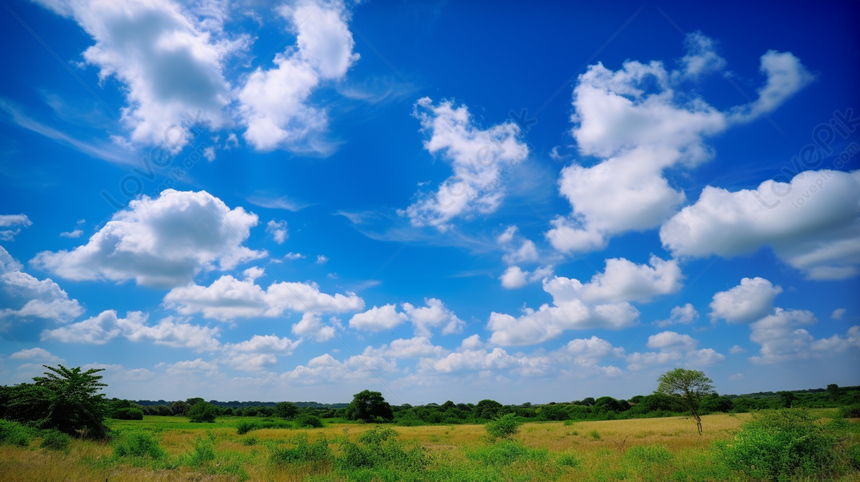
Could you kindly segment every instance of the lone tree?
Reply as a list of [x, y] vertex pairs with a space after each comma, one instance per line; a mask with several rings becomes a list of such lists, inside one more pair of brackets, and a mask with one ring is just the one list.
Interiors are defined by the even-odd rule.
[[354, 395], [354, 399], [347, 408], [347, 418], [351, 420], [361, 420], [369, 423], [377, 421], [390, 421], [394, 418], [392, 408], [384, 399], [381, 393], [367, 390]]
[[690, 414], [696, 421], [699, 435], [702, 435], [702, 426], [699, 412], [702, 399], [707, 396], [715, 393], [712, 380], [705, 376], [704, 372], [700, 371], [677, 368], [662, 375], [658, 378], [659, 384], [656, 392], [670, 396], [678, 400], [689, 410]]
[[275, 410], [275, 414], [279, 417], [287, 419], [291, 419], [297, 416], [299, 411], [297, 406], [293, 403], [289, 402], [280, 402], [276, 404]]

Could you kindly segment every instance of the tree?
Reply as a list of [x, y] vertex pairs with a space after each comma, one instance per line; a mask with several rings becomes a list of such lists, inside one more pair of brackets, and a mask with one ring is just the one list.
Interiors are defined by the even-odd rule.
[[841, 388], [836, 384], [828, 384], [827, 387], [827, 392], [829, 396], [832, 400], [836, 400], [841, 396], [842, 392]]
[[704, 372], [678, 368], [661, 375], [658, 379], [659, 384], [656, 392], [664, 394], [675, 398], [682, 402], [692, 417], [696, 420], [698, 433], [702, 434], [701, 418], [699, 414], [702, 398], [715, 393], [712, 380], [705, 376]]
[[185, 415], [188, 411], [190, 407], [188, 403], [184, 401], [176, 401], [171, 404], [171, 408], [173, 415], [179, 416], [181, 415]]
[[275, 414], [279, 417], [287, 419], [291, 419], [295, 417], [298, 413], [298, 407], [294, 403], [288, 402], [280, 402], [276, 404], [275, 410]]
[[206, 422], [207, 423], [214, 423], [215, 420], [218, 413], [217, 407], [205, 401], [198, 401], [187, 411], [191, 422], [198, 423]]
[[394, 419], [392, 408], [384, 399], [381, 393], [367, 390], [354, 395], [354, 399], [347, 408], [347, 418], [351, 420], [362, 420], [369, 423], [376, 421], [390, 421]]
[[779, 391], [778, 394], [780, 398], [780, 402], [784, 408], [791, 408], [793, 402], [796, 398], [793, 392], [787, 391]]
[[20, 384], [13, 387], [6, 411], [6, 416], [11, 419], [30, 423], [42, 429], [56, 429], [64, 433], [72, 435], [81, 434], [85, 436], [100, 438], [107, 434], [108, 429], [103, 423], [109, 409], [104, 394], [98, 392], [107, 385], [100, 382], [102, 376], [97, 374], [105, 369], [91, 369], [84, 371], [79, 367], [69, 369], [61, 365], [54, 367], [43, 365], [47, 370], [44, 377], [34, 377], [34, 384]]

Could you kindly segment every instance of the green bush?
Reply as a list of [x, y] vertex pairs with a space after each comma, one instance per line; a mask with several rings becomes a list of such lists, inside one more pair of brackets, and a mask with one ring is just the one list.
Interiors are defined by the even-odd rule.
[[566, 453], [560, 455], [557, 460], [557, 463], [562, 466], [571, 467], [577, 467], [581, 464], [581, 460], [579, 456], [575, 454], [571, 453]]
[[40, 443], [40, 447], [55, 450], [60, 450], [65, 451], [69, 446], [71, 442], [71, 437], [68, 435], [55, 429], [49, 429], [41, 432], [42, 439]]
[[213, 405], [203, 401], [201, 401], [192, 405], [188, 413], [191, 422], [198, 423], [214, 423], [218, 413], [218, 409]]
[[114, 447], [113, 454], [114, 458], [123, 458], [127, 457], [140, 458], [148, 457], [154, 460], [162, 459], [167, 454], [159, 445], [148, 433], [142, 432], [131, 432], [122, 434], [114, 441]]
[[518, 420], [514, 414], [507, 414], [494, 421], [489, 422], [485, 425], [485, 429], [490, 436], [494, 438], [508, 438], [518, 433], [520, 427], [522, 423]]
[[237, 425], [237, 432], [239, 435], [243, 435], [251, 431], [259, 428], [258, 424], [254, 422], [250, 422], [242, 420]]
[[311, 462], [322, 461], [328, 459], [331, 453], [326, 439], [322, 438], [313, 443], [308, 442], [308, 437], [306, 433], [301, 433], [292, 440], [293, 447], [280, 448], [277, 444], [270, 445], [270, 461], [277, 464], [285, 464], [299, 462]]
[[625, 454], [626, 457], [635, 461], [641, 464], [643, 463], [662, 464], [667, 462], [672, 459], [672, 455], [666, 447], [657, 445], [643, 445], [630, 447]]
[[125, 420], [142, 420], [144, 415], [143, 411], [140, 408], [126, 407], [124, 408], [115, 409], [110, 417], [114, 419]]
[[189, 453], [183, 455], [182, 460], [183, 465], [194, 467], [199, 467], [207, 462], [214, 460], [216, 456], [213, 437], [196, 436], [194, 441], [194, 445], [192, 449]]
[[21, 447], [25, 447], [29, 446], [32, 436], [32, 429], [17, 422], [4, 420], [0, 420], [0, 443], [8, 444]]
[[597, 430], [592, 430], [589, 434], [590, 437], [595, 440], [601, 440], [601, 436]]
[[251, 436], [249, 437], [243, 438], [241, 443], [245, 446], [252, 446], [256, 445], [260, 442], [259, 441], [256, 437]]
[[860, 418], [860, 404], [855, 404], [853, 405], [840, 407], [839, 416], [843, 418]]
[[548, 451], [545, 449], [535, 449], [527, 447], [514, 440], [502, 440], [500, 442], [466, 451], [467, 458], [478, 461], [484, 465], [509, 465], [515, 462], [522, 460], [545, 461], [548, 457]]
[[403, 472], [415, 473], [424, 469], [429, 462], [425, 449], [419, 445], [413, 445], [409, 446], [397, 440], [397, 432], [389, 428], [375, 428], [362, 434], [359, 438], [357, 444], [345, 440], [341, 442], [342, 455], [336, 460], [337, 466], [340, 470], [349, 472], [359, 469], [391, 469]]
[[322, 428], [323, 424], [321, 420], [317, 417], [309, 414], [301, 414], [295, 418], [296, 425], [300, 428]]
[[751, 421], [746, 423], [733, 442], [718, 444], [725, 461], [731, 468], [745, 473], [754, 479], [775, 480], [784, 480], [795, 477], [822, 476], [830, 468], [834, 458], [833, 450], [837, 439], [815, 420], [806, 409], [783, 409], [783, 410], [759, 412]]

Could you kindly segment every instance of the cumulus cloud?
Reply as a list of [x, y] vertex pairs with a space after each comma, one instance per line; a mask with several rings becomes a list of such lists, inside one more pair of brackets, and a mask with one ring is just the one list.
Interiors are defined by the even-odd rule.
[[215, 262], [221, 270], [230, 269], [242, 262], [266, 256], [266, 251], [255, 251], [241, 245], [249, 237], [250, 229], [258, 223], [257, 216], [239, 207], [231, 210], [219, 199], [206, 192], [183, 192], [167, 189], [156, 199], [145, 197], [130, 202], [129, 207], [115, 214], [109, 222], [89, 239], [88, 243], [71, 251], [41, 252], [30, 263], [36, 267], [53, 271], [62, 277], [74, 280], [88, 280], [103, 279], [122, 281], [134, 279], [138, 285], [154, 287], [171, 287], [187, 283], [202, 270], [215, 269]]
[[442, 334], [446, 335], [460, 333], [465, 325], [451, 310], [447, 308], [441, 300], [433, 298], [425, 298], [425, 307], [416, 307], [409, 303], [402, 303], [403, 310], [415, 328], [415, 334], [426, 338], [431, 336], [430, 328], [437, 328], [443, 325]]
[[150, 342], [171, 347], [182, 347], [200, 351], [212, 351], [218, 349], [220, 344], [217, 338], [220, 334], [220, 329], [197, 325], [193, 325], [184, 320], [171, 317], [166, 317], [154, 325], [147, 325], [148, 314], [140, 312], [128, 312], [125, 318], [119, 318], [115, 310], [107, 310], [94, 317], [72, 324], [55, 329], [45, 329], [39, 338], [43, 341], [56, 341], [64, 343], [104, 344], [118, 337], [123, 337], [134, 342]]
[[694, 322], [699, 318], [699, 314], [692, 304], [688, 303], [683, 306], [676, 306], [671, 311], [669, 319], [658, 321], [656, 325], [663, 327], [678, 324], [690, 324]]
[[240, 370], [252, 372], [261, 370], [276, 363], [278, 355], [290, 355], [300, 344], [302, 340], [292, 340], [286, 337], [279, 337], [275, 335], [254, 335], [251, 339], [237, 343], [226, 343], [223, 348], [224, 356], [222, 362]]
[[414, 116], [420, 120], [423, 131], [431, 137], [424, 142], [424, 148], [432, 154], [442, 153], [442, 158], [451, 163], [454, 174], [442, 183], [435, 193], [426, 193], [400, 214], [407, 215], [414, 226], [431, 225], [443, 231], [449, 228], [452, 218], [492, 213], [500, 206], [505, 194], [503, 179], [505, 170], [528, 157], [528, 147], [518, 139], [521, 130], [510, 121], [483, 130], [475, 125], [466, 106], [455, 107], [451, 101], [444, 101], [434, 106], [431, 99], [424, 97], [415, 104]]
[[383, 357], [370, 354], [367, 349], [364, 354], [352, 356], [343, 361], [338, 361], [328, 353], [311, 359], [306, 365], [299, 365], [293, 370], [285, 373], [280, 377], [284, 379], [317, 383], [321, 381], [360, 380], [375, 377], [377, 373], [389, 373], [397, 370], [396, 360], [388, 360]]
[[356, 329], [376, 332], [391, 329], [397, 326], [408, 319], [408, 314], [396, 312], [396, 305], [392, 304], [387, 304], [380, 307], [375, 306], [366, 312], [354, 314], [349, 322], [349, 326]]
[[831, 319], [836, 320], [842, 320], [844, 315], [847, 310], [844, 308], [839, 308], [834, 310], [831, 314]]
[[815, 324], [817, 320], [812, 312], [804, 310], [785, 310], [781, 308], [776, 308], [773, 313], [749, 325], [751, 329], [750, 339], [761, 346], [759, 355], [749, 358], [753, 363], [764, 364], [777, 363], [792, 360], [800, 360], [830, 355], [852, 349], [860, 348], [860, 327], [850, 327], [845, 337], [834, 335], [830, 338], [816, 339], [804, 328]]
[[727, 61], [716, 53], [716, 46], [717, 42], [713, 39], [704, 35], [700, 30], [687, 35], [685, 42], [686, 55], [681, 59], [682, 68], [680, 74], [685, 77], [695, 78], [701, 75], [709, 72], [722, 70], [726, 65]]
[[0, 241], [13, 241], [16, 235], [20, 233], [22, 228], [26, 228], [32, 225], [32, 221], [24, 214], [17, 214], [15, 215], [0, 215], [0, 228], [7, 228], [15, 226], [21, 226], [18, 228], [13, 230], [9, 229], [0, 229]]
[[317, 283], [285, 282], [277, 282], [270, 285], [265, 290], [255, 282], [262, 270], [257, 267], [245, 271], [245, 279], [239, 280], [230, 275], [223, 276], [216, 280], [209, 286], [203, 286], [192, 283], [186, 286], [172, 289], [164, 298], [165, 305], [182, 314], [189, 315], [200, 313], [205, 317], [225, 321], [241, 318], [264, 317], [279, 317], [286, 311], [318, 313], [348, 311], [358, 311], [364, 309], [364, 301], [354, 293], [338, 294], [333, 295], [322, 293]]
[[109, 2], [36, 0], [61, 15], [73, 18], [96, 42], [82, 54], [86, 62], [97, 67], [101, 82], [113, 76], [122, 84], [128, 105], [122, 109], [122, 121], [129, 128], [131, 141], [181, 148], [189, 141], [190, 131], [176, 127], [186, 113], [195, 116], [200, 112], [204, 115], [193, 121], [208, 123], [213, 129], [229, 124], [229, 118], [219, 107], [229, 102], [230, 87], [222, 72], [225, 61], [233, 54], [246, 48], [249, 42], [247, 35], [228, 40], [205, 19], [195, 16], [178, 4], [168, 0], [154, 0], [146, 2], [119, 0]]
[[29, 349], [23, 349], [14, 353], [9, 356], [9, 359], [14, 360], [22, 360], [31, 361], [38, 364], [56, 364], [65, 363], [65, 360], [40, 347], [36, 347]]
[[766, 84], [758, 90], [759, 98], [750, 105], [738, 107], [732, 110], [730, 120], [737, 122], [744, 122], [754, 119], [759, 116], [773, 111], [787, 100], [814, 80], [815, 76], [809, 72], [799, 59], [789, 52], [782, 53], [774, 50], [770, 50], [761, 56], [760, 71], [767, 77]]
[[0, 310], [0, 321], [15, 319], [20, 320], [43, 319], [62, 323], [66, 323], [83, 314], [84, 310], [77, 300], [69, 298], [68, 294], [49, 278], [41, 280], [21, 271], [23, 266], [8, 253], [4, 248], [0, 245], [0, 306], [6, 306]]
[[[602, 250], [612, 235], [655, 228], [674, 215], [687, 199], [684, 192], [671, 186], [663, 174], [665, 169], [683, 167], [689, 168], [712, 158], [712, 149], [705, 143], [706, 139], [724, 131], [731, 123], [727, 116], [690, 92], [677, 92], [679, 79], [694, 77], [704, 72], [706, 66], [723, 64], [712, 52], [713, 41], [699, 33], [690, 37], [687, 56], [682, 60], [683, 71], [667, 71], [661, 62], [642, 63], [634, 61], [625, 62], [621, 70], [612, 71], [599, 64], [591, 66], [579, 78], [573, 94], [573, 134], [581, 155], [598, 157], [600, 161], [593, 165], [573, 164], [563, 169], [559, 181], [559, 193], [570, 202], [573, 212], [568, 216], [559, 216], [552, 221], [553, 228], [545, 234], [553, 246], [561, 252]], [[789, 96], [772, 96], [767, 85], [761, 92], [769, 110], [773, 110]], [[769, 83], [780, 84], [778, 70], [768, 68]], [[789, 54], [774, 54], [781, 58], [799, 60]], [[768, 66], [772, 57], [770, 51], [763, 60]]]
[[279, 244], [283, 244], [288, 237], [287, 221], [278, 221], [272, 220], [267, 223], [266, 232], [272, 236], [275, 242]]
[[721, 354], [710, 348], [697, 349], [699, 341], [688, 335], [670, 331], [665, 331], [648, 337], [647, 347], [658, 351], [639, 353], [641, 352], [632, 353], [626, 357], [629, 370], [641, 370], [649, 367], [671, 363], [682, 363], [693, 368], [715, 364], [725, 360], [725, 355]]
[[405, 359], [443, 356], [449, 352], [442, 347], [433, 345], [429, 338], [424, 336], [417, 336], [410, 339], [395, 339], [388, 344], [384, 344], [379, 348], [368, 348], [363, 354], [373, 356], [387, 357], [397, 359]]
[[743, 278], [738, 286], [734, 287], [727, 291], [715, 293], [713, 300], [710, 304], [711, 311], [710, 316], [713, 321], [724, 319], [729, 323], [747, 323], [763, 317], [770, 312], [775, 298], [783, 289], [779, 286], [774, 286], [770, 281], [759, 277], [754, 278]]
[[533, 272], [524, 270], [518, 266], [509, 266], [499, 278], [503, 287], [507, 289], [517, 289], [522, 287], [529, 283], [540, 281], [553, 275], [554, 266], [550, 265], [536, 268]]
[[319, 342], [327, 341], [335, 336], [335, 330], [333, 326], [326, 326], [322, 324], [321, 317], [313, 313], [305, 312], [300, 321], [292, 326], [291, 331], [295, 334], [301, 336], [313, 336]]
[[677, 256], [704, 257], [714, 254], [730, 257], [753, 252], [763, 246], [769, 246], [780, 259], [802, 272], [810, 279], [843, 279], [857, 275], [860, 262], [860, 243], [855, 242], [860, 235], [860, 212], [856, 207], [860, 202], [860, 170], [849, 172], [822, 170], [801, 172], [788, 183], [766, 180], [755, 190], [741, 190], [733, 192], [724, 189], [706, 186], [696, 203], [683, 209], [660, 228], [660, 237], [663, 245]]
[[241, 122], [247, 127], [244, 137], [249, 144], [262, 151], [284, 148], [296, 151], [326, 152], [331, 147], [314, 136], [327, 127], [327, 112], [312, 105], [308, 99], [322, 82], [342, 79], [350, 67], [360, 56], [353, 53], [354, 41], [347, 24], [349, 13], [341, 1], [324, 2], [303, 0], [291, 5], [283, 5], [276, 11], [287, 21], [292, 32], [297, 35], [297, 44], [276, 55], [273, 68], [267, 69], [259, 68], [250, 75], [239, 94]]

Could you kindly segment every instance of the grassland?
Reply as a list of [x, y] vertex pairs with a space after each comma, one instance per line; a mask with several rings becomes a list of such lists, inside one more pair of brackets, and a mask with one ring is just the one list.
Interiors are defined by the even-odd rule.
[[[113, 442], [75, 440], [64, 450], [41, 449], [36, 438], [27, 447], [0, 446], [0, 481], [130, 481], [134, 480], [179, 481], [265, 480], [270, 481], [327, 480], [624, 480], [640, 481], [687, 480], [748, 480], [721, 463], [713, 442], [732, 439], [749, 414], [703, 416], [704, 436], [697, 435], [694, 422], [682, 417], [609, 421], [527, 423], [511, 441], [490, 442], [482, 425], [393, 427], [405, 455], [392, 456], [390, 466], [378, 465], [371, 470], [346, 470], [336, 461], [344, 459], [365, 433], [374, 429], [372, 425], [332, 423], [321, 429], [258, 429], [239, 436], [237, 425], [260, 420], [255, 418], [227, 417], [210, 424], [194, 424], [181, 417], [146, 417], [141, 421], [111, 421], [117, 437]], [[158, 457], [118, 457], [115, 452], [118, 439], [140, 432], [156, 441], [162, 452]], [[282, 462], [296, 456], [293, 447], [311, 447], [322, 439], [331, 443], [328, 457], [301, 456], [296, 462]], [[422, 469], [410, 472], [407, 466], [415, 460], [413, 456], [423, 459]], [[860, 480], [856, 472], [839, 475], [838, 480]], [[390, 453], [392, 447], [381, 445], [371, 449]], [[816, 414], [828, 418], [833, 411], [821, 410]], [[410, 455], [409, 449], [418, 446], [424, 448]], [[853, 422], [855, 436], [860, 422]]]

